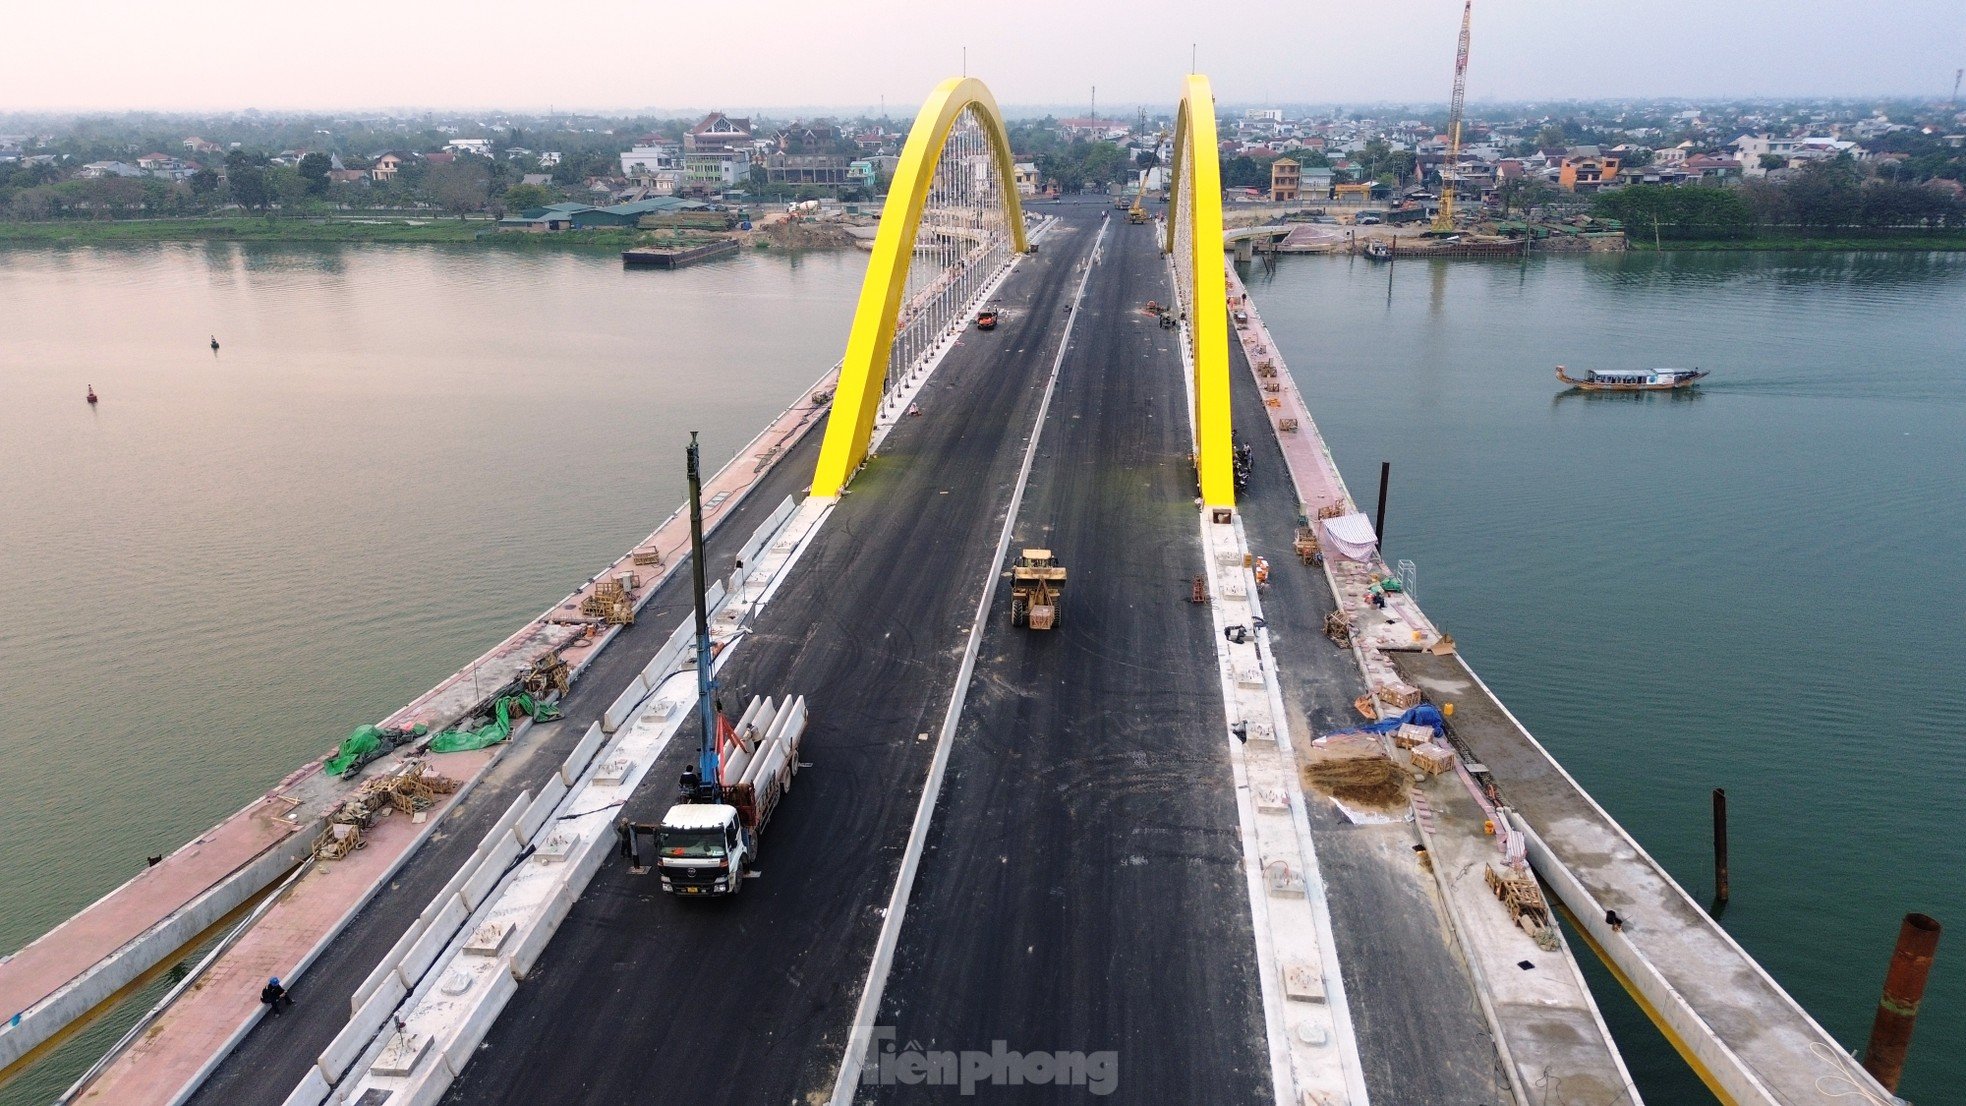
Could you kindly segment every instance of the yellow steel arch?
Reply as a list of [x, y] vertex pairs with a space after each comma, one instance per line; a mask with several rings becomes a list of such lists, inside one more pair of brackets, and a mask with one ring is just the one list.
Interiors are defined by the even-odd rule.
[[811, 491], [814, 496], [836, 497], [867, 454], [916, 238], [937, 163], [953, 126], [964, 111], [973, 108], [988, 141], [1016, 252], [1027, 252], [1028, 246], [1005, 125], [993, 96], [979, 79], [960, 77], [942, 81], [923, 105], [910, 131], [889, 190], [857, 306]]
[[[1202, 498], [1210, 506], [1233, 506], [1235, 501], [1223, 228], [1216, 115], [1210, 81], [1203, 75], [1191, 74], [1185, 78], [1175, 131], [1164, 251], [1184, 250], [1175, 269], [1191, 286], [1178, 289], [1189, 316], [1188, 332], [1193, 363], [1197, 470]], [[1177, 222], [1185, 220], [1186, 241], [1177, 237]]]

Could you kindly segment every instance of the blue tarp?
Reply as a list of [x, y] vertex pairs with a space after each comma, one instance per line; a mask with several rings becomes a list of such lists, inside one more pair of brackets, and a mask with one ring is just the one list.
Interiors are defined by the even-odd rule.
[[1421, 703], [1407, 710], [1396, 718], [1383, 720], [1359, 727], [1361, 731], [1382, 734], [1394, 732], [1405, 724], [1423, 725], [1431, 727], [1436, 735], [1444, 734], [1444, 719], [1438, 709], [1431, 704]]

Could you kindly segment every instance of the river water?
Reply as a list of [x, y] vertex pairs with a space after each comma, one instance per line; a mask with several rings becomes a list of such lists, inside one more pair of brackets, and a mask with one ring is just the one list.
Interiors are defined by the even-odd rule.
[[[1723, 923], [1842, 1043], [1863, 1047], [1901, 914], [1912, 909], [1966, 925], [1962, 633], [1966, 633], [1966, 254], [1633, 254], [1507, 262], [1371, 262], [1299, 256], [1245, 269], [1250, 288], [1357, 499], [1372, 502], [1382, 460], [1392, 462], [1385, 551], [1416, 563], [1421, 602], [1500, 697], [1615, 817], [1703, 903], [1711, 892], [1710, 789], [1729, 791], [1732, 895]], [[1966, 950], [1941, 948], [1901, 1092], [1923, 1103], [1966, 1101]], [[1597, 991], [1651, 1102], [1708, 1100], [1636, 1008], [1603, 976]], [[1554, 365], [1579, 369], [1701, 366], [1714, 372], [1695, 396], [1566, 394]]]
[[[380, 718], [454, 671], [632, 546], [684, 500], [683, 451], [689, 429], [701, 429], [706, 468], [718, 468], [839, 357], [866, 258], [863, 253], [753, 254], [675, 272], [625, 272], [613, 256], [430, 247], [286, 248], [232, 245], [0, 251], [0, 687], [0, 951], [12, 951], [236, 809], [358, 724]], [[135, 1013], [127, 1008], [52, 1062], [0, 1092], [0, 1102], [47, 1102]]]
[[[350, 729], [402, 705], [624, 551], [682, 500], [681, 444], [694, 427], [719, 465], [826, 368], [842, 348], [864, 254], [751, 255], [673, 273], [624, 273], [611, 257], [469, 249], [221, 246], [0, 251], [0, 673], [0, 950], [17, 947], [236, 808]], [[1966, 258], [1952, 256], [1635, 255], [1439, 265], [1291, 257], [1247, 277], [1356, 494], [1370, 498], [1381, 458], [1394, 462], [1387, 552], [1418, 563], [1422, 600], [1516, 713], [1689, 889], [1710, 886], [1706, 796], [1724, 785], [1732, 798], [1734, 899], [1725, 923], [1840, 1039], [1861, 1045], [1900, 913], [1966, 919], [1959, 729], [1966, 527]], [[1966, 973], [1942, 950], [1904, 1090], [1936, 1104], [1966, 1083]], [[1716, 370], [1698, 397], [1560, 397], [1551, 366], [1695, 364]], [[1598, 991], [1653, 1102], [1698, 1101], [1698, 1086], [1609, 980]], [[131, 1009], [0, 1094], [0, 1103], [46, 1101], [135, 1012]]]

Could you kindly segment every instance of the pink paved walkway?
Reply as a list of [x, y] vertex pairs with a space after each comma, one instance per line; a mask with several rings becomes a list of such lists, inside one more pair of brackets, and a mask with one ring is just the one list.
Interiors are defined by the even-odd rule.
[[[134, 1105], [167, 1102], [242, 1026], [259, 1015], [258, 988], [269, 975], [289, 979], [375, 890], [382, 876], [411, 851], [452, 803], [448, 800], [433, 809], [426, 826], [411, 827], [406, 816], [381, 821], [368, 846], [350, 858], [320, 865], [292, 889], [129, 1049], [104, 1070], [83, 1096], [87, 1101]], [[308, 834], [317, 833], [324, 813], [354, 784], [326, 778], [316, 761], [287, 776], [273, 792], [0, 965], [0, 997], [8, 1010], [24, 1010], [211, 888], [299, 828], [272, 820], [266, 811], [292, 808]], [[557, 647], [576, 673], [614, 636], [615, 628], [588, 625], [578, 615], [579, 603], [593, 589], [591, 582], [386, 720], [392, 725], [419, 719], [439, 729], [463, 718], [480, 703], [479, 690], [500, 686], [547, 648]], [[821, 420], [836, 378], [829, 372], [703, 486], [706, 531], [732, 511], [775, 463]], [[597, 582], [631, 570], [641, 577], [633, 594], [638, 607], [650, 597], [688, 546], [688, 515], [680, 509], [635, 548], [662, 552], [663, 564], [635, 567], [630, 551], [595, 576]], [[494, 752], [431, 757], [432, 769], [452, 778], [474, 780], [495, 757]], [[401, 761], [389, 756], [364, 774], [373, 775]]]
[[[1338, 505], [1348, 512], [1357, 510], [1305, 400], [1233, 268], [1228, 272], [1228, 294], [1235, 308], [1242, 310], [1248, 319], [1234, 328], [1263, 394], [1273, 430], [1281, 446], [1305, 517], [1316, 519], [1319, 509]], [[1369, 685], [1375, 690], [1401, 680], [1384, 649], [1426, 647], [1440, 640], [1441, 635], [1409, 594], [1392, 594], [1385, 609], [1371, 606], [1368, 590], [1372, 575], [1391, 576], [1383, 559], [1376, 554], [1367, 562], [1354, 562], [1327, 555], [1323, 564], [1338, 604], [1353, 617], [1355, 653]], [[1296, 430], [1282, 430], [1283, 422], [1296, 419]], [[1262, 375], [1266, 365], [1276, 370], [1273, 376]]]
[[281, 818], [289, 805], [263, 798], [173, 853], [0, 964], [0, 1021], [33, 1007], [59, 991], [111, 953], [129, 943], [276, 844], [297, 832], [299, 827]]
[[[443, 797], [420, 826], [398, 811], [380, 819], [365, 836], [366, 846], [343, 860], [320, 863], [282, 896], [263, 917], [77, 1098], [78, 1102], [111, 1104], [168, 1102], [242, 1029], [263, 1013], [258, 991], [270, 976], [293, 984], [318, 947], [369, 899], [386, 875], [418, 845], [462, 792]], [[474, 779], [495, 757], [490, 749], [431, 758], [433, 768], [453, 778]], [[296, 994], [311, 1001], [336, 1001], [326, 996], [309, 996], [295, 983]], [[269, 1093], [269, 1102], [285, 1095]]]

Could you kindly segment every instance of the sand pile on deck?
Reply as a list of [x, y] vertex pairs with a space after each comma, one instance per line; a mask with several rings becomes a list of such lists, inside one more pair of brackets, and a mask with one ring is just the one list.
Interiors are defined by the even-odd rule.
[[1366, 753], [1346, 753], [1326, 756], [1306, 764], [1303, 769], [1304, 784], [1349, 805], [1387, 809], [1403, 806], [1410, 779], [1391, 760], [1381, 753], [1375, 751]]

